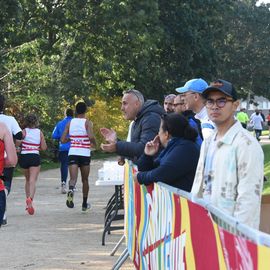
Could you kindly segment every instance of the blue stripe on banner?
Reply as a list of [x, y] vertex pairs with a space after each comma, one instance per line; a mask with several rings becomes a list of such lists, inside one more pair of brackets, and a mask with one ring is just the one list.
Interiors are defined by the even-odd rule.
[[133, 181], [132, 168], [129, 164], [129, 180], [128, 178], [129, 183], [128, 186], [129, 184], [128, 210], [128, 227], [127, 229], [128, 233], [127, 237], [128, 239], [127, 241], [128, 245], [128, 249], [130, 256], [133, 256], [132, 249], [133, 251], [133, 232], [135, 224], [134, 221], [135, 216], [134, 197], [135, 192], [133, 189]]
[[202, 129], [206, 128], [211, 129], [215, 129], [215, 128], [212, 124], [208, 123], [201, 123], [201, 127]]

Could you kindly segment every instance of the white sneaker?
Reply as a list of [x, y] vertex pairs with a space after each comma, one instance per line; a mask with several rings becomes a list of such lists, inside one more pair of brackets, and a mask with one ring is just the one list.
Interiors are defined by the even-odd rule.
[[66, 187], [66, 183], [64, 182], [62, 182], [61, 188], [61, 192], [62, 194], [66, 194], [67, 192]]

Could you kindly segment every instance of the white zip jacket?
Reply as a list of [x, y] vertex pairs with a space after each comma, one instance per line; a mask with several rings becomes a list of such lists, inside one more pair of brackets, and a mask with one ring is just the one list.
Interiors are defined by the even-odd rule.
[[[213, 162], [213, 174], [212, 191], [210, 197], [210, 202], [218, 208], [238, 219], [238, 221], [257, 229], [259, 228], [260, 218], [261, 197], [263, 185], [264, 167], [264, 155], [261, 146], [253, 136], [237, 121], [227, 132], [223, 138], [217, 142], [217, 148], [214, 155]], [[203, 191], [204, 185], [203, 180], [205, 160], [211, 137], [204, 141], [201, 147], [201, 151], [196, 173], [191, 193], [199, 197], [203, 197]], [[215, 132], [212, 136], [217, 136]]]

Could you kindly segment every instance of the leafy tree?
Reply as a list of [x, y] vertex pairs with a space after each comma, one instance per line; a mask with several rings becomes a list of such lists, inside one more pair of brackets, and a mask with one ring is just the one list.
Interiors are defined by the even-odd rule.
[[219, 67], [220, 73], [227, 78], [230, 78], [237, 86], [243, 96], [247, 96], [249, 92], [259, 95], [263, 95], [269, 98], [270, 94], [269, 88], [270, 86], [270, 78], [269, 74], [270, 64], [269, 46], [270, 42], [270, 13], [269, 6], [264, 6], [256, 7], [256, 1], [238, 1], [232, 13], [228, 24], [229, 28], [226, 39], [224, 41], [223, 53], [222, 54], [223, 62]]

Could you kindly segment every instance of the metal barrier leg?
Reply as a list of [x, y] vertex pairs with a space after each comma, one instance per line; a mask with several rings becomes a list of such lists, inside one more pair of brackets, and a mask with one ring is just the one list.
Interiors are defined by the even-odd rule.
[[112, 268], [112, 270], [116, 270], [120, 269], [120, 268], [124, 263], [128, 257], [129, 255], [127, 247], [120, 256]]
[[125, 239], [125, 235], [124, 234], [113, 249], [110, 254], [110, 256], [114, 256], [115, 252], [117, 251], [119, 247]]

